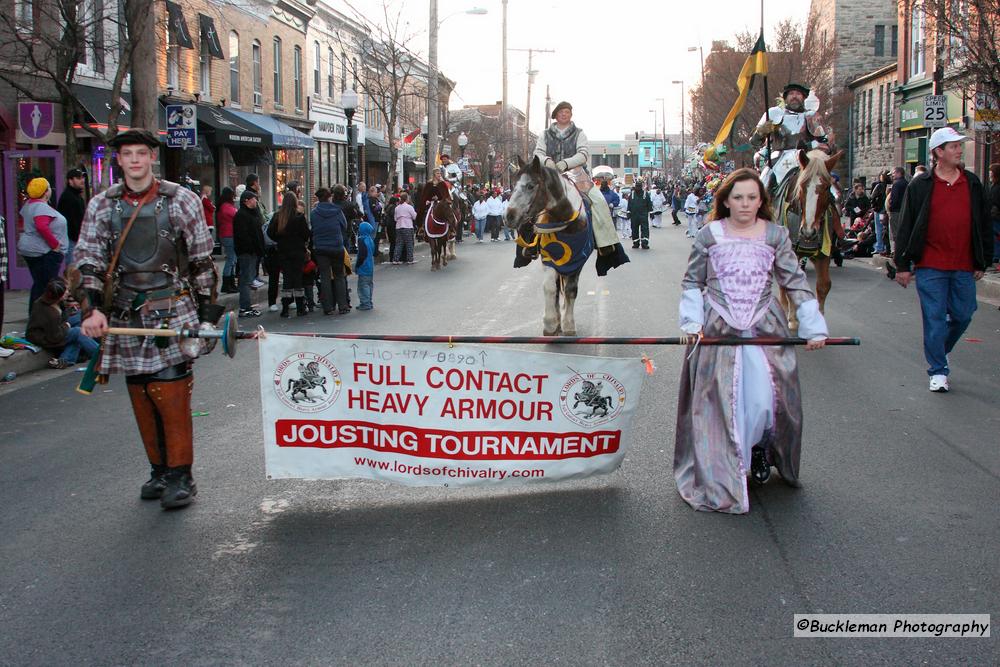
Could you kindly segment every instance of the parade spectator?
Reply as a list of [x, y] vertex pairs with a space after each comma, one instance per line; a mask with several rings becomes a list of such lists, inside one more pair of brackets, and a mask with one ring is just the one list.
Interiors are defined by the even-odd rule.
[[408, 195], [404, 192], [400, 197], [400, 202], [397, 206], [394, 213], [396, 228], [397, 241], [392, 263], [396, 265], [404, 264], [414, 264], [414, 225], [417, 215], [415, 210], [410, 204]]
[[320, 302], [324, 315], [333, 315], [335, 306], [341, 314], [349, 312], [345, 271], [345, 238], [347, 234], [348, 225], [342, 209], [330, 200], [335, 197], [339, 197], [338, 201], [344, 202], [347, 196], [345, 187], [337, 184], [332, 192], [325, 188], [319, 189], [316, 194], [318, 201], [310, 216], [319, 290]]
[[871, 201], [875, 214], [874, 222], [875, 230], [875, 252], [883, 255], [887, 253], [886, 236], [886, 228], [888, 223], [885, 204], [888, 191], [889, 179], [888, 173], [879, 173], [876, 183], [872, 186]]
[[[898, 252], [898, 248], [896, 247], [898, 231], [900, 225], [901, 211], [903, 203], [903, 197], [907, 187], [907, 182], [905, 178], [905, 173], [902, 167], [896, 167], [893, 171], [892, 181], [889, 191], [887, 203], [891, 247]], [[896, 275], [896, 268], [890, 260], [886, 265], [888, 277], [893, 280]]]
[[1000, 271], [1000, 163], [995, 163], [990, 165], [989, 169], [991, 185], [990, 192], [990, 208], [994, 238], [993, 254], [992, 263], [996, 265], [993, 268], [994, 271]]
[[491, 237], [491, 242], [495, 242], [499, 240], [499, 233], [502, 225], [503, 201], [500, 195], [500, 191], [497, 189], [490, 198], [487, 199], [487, 224]]
[[503, 193], [501, 198], [501, 202], [500, 225], [504, 234], [504, 241], [509, 241], [514, 239], [514, 235], [511, 229], [505, 224], [503, 224], [509, 204], [511, 194], [510, 190]]
[[216, 206], [212, 200], [213, 187], [210, 185], [201, 185], [201, 201], [206, 222], [210, 225], [214, 225], [215, 218]]
[[83, 334], [80, 325], [81, 318], [78, 311], [68, 317], [64, 316], [63, 303], [70, 295], [65, 279], [57, 277], [51, 280], [33, 308], [27, 324], [25, 335], [27, 340], [56, 356], [48, 361], [48, 368], [64, 369], [77, 363], [81, 350], [88, 358], [97, 353], [100, 344]]
[[607, 179], [602, 179], [600, 189], [603, 196], [613, 214], [615, 209], [621, 206], [621, 199], [619, 194], [613, 190], [611, 188]]
[[487, 193], [484, 191], [479, 194], [478, 200], [473, 204], [472, 211], [475, 226], [474, 231], [477, 238], [477, 243], [482, 243], [484, 233], [488, 223], [488, 212]]
[[[269, 220], [271, 215], [264, 201], [259, 178], [257, 174], [250, 174], [246, 177], [244, 187], [253, 191], [257, 197], [257, 204], [254, 210], [259, 217], [261, 226], [265, 225]], [[254, 270], [254, 276], [250, 287], [254, 290], [261, 288], [264, 284], [259, 275], [259, 264], [265, 258], [262, 254], [258, 259], [258, 265]], [[269, 278], [274, 284], [274, 295], [272, 299], [270, 286], [269, 288], [269, 304], [274, 305], [276, 298], [277, 291], [278, 270]], [[269, 239], [265, 238], [266, 245], [273, 246], [273, 243]], [[237, 197], [242, 197], [242, 193], [237, 193]]]
[[50, 280], [58, 275], [62, 263], [69, 246], [66, 218], [48, 204], [52, 194], [50, 184], [45, 178], [39, 177], [31, 180], [26, 189], [28, 200], [21, 209], [20, 213], [24, 226], [17, 242], [18, 253], [23, 257], [32, 278], [29, 300], [29, 316], [34, 303], [44, 292]]
[[239, 317], [258, 317], [262, 314], [251, 306], [251, 286], [258, 262], [265, 252], [264, 235], [257, 210], [258, 196], [255, 190], [247, 188], [240, 197], [240, 207], [233, 219], [233, 231], [234, 249], [238, 258], [239, 274]]
[[375, 232], [374, 227], [367, 222], [362, 222], [359, 227], [359, 249], [354, 270], [357, 275], [357, 284], [359, 305], [358, 310], [370, 311], [373, 307], [374, 254], [375, 250], [374, 238]]
[[56, 208], [64, 217], [67, 223], [68, 248], [65, 259], [65, 265], [68, 266], [73, 263], [73, 250], [79, 238], [80, 231], [86, 208], [84, 193], [86, 179], [84, 170], [73, 168], [67, 171], [66, 180], [66, 186], [59, 198]]
[[989, 198], [977, 175], [961, 167], [964, 143], [968, 138], [948, 126], [934, 131], [928, 143], [934, 162], [933, 171], [915, 177], [906, 189], [895, 245], [896, 282], [906, 288], [915, 274], [922, 315], [924, 356], [928, 364], [929, 391], [941, 393], [950, 391], [948, 356], [966, 329], [977, 307], [975, 282], [982, 278], [991, 258], [993, 239]]
[[671, 201], [671, 213], [674, 226], [680, 226], [681, 222], [678, 216], [678, 212], [683, 209], [682, 189], [679, 184], [673, 187]]
[[632, 248], [649, 249], [649, 218], [652, 208], [652, 203], [648, 193], [644, 193], [642, 183], [638, 182], [635, 186], [628, 208], [631, 225]]
[[268, 226], [268, 235], [276, 242], [276, 251], [283, 275], [283, 279], [280, 317], [288, 318], [291, 304], [295, 303], [297, 316], [304, 316], [308, 313], [305, 305], [303, 281], [303, 272], [307, 247], [310, 239], [310, 229], [304, 215], [298, 211], [298, 197], [290, 191], [285, 191], [281, 205]]
[[221, 191], [216, 211], [215, 226], [217, 236], [225, 257], [225, 261], [222, 273], [223, 280], [221, 289], [221, 293], [237, 293], [236, 282], [236, 269], [237, 261], [233, 237], [233, 220], [236, 214], [235, 194], [232, 188], [224, 187]]
[[394, 253], [396, 242], [395, 209], [399, 202], [399, 196], [394, 194], [388, 198], [381, 217], [381, 227], [389, 244], [387, 254], [390, 263]]
[[851, 193], [845, 202], [844, 207], [844, 213], [849, 217], [849, 226], [852, 226], [856, 218], [864, 218], [867, 214], [871, 207], [871, 201], [865, 193], [864, 186], [862, 182], [856, 182], [853, 186]]

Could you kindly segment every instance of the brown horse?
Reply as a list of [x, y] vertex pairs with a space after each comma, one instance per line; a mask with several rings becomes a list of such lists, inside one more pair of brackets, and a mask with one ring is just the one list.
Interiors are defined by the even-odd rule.
[[[839, 214], [832, 187], [833, 181], [830, 173], [843, 154], [842, 150], [831, 156], [820, 150], [800, 150], [798, 156], [801, 167], [800, 172], [789, 177], [787, 185], [780, 187], [776, 198], [778, 205], [776, 222], [788, 228], [790, 239], [799, 258], [811, 260], [816, 272], [816, 285], [815, 289], [820, 311], [824, 313], [826, 299], [831, 289], [830, 263], [833, 246], [838, 242]], [[795, 308], [782, 288], [781, 299], [791, 328], [797, 328], [798, 324]]]
[[447, 266], [448, 260], [447, 246], [450, 240], [454, 239], [457, 233], [458, 222], [451, 201], [446, 199], [440, 199], [433, 202], [429, 208], [423, 224], [423, 234], [430, 246], [432, 263], [431, 268], [432, 272], [438, 270], [443, 266]]

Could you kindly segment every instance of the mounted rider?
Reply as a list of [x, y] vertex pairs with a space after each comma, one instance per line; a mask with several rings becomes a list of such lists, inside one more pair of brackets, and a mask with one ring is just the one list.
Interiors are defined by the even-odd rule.
[[593, 186], [593, 182], [589, 177], [589, 165], [590, 157], [588, 141], [584, 132], [572, 122], [573, 107], [569, 102], [561, 101], [553, 111], [551, 117], [555, 122], [538, 137], [534, 153], [544, 165], [564, 173], [579, 168], [588, 178], [573, 178], [580, 188], [581, 183], [589, 180], [590, 188], [583, 194], [588, 198], [594, 238], [598, 250], [597, 267], [598, 275], [605, 275], [608, 270], [630, 261], [622, 248], [607, 204], [599, 189]]
[[452, 161], [449, 154], [443, 153], [440, 157], [441, 165], [440, 169], [444, 180], [450, 184], [453, 189], [458, 189], [461, 197], [465, 198], [461, 191], [461, 183], [463, 174], [460, 167]]
[[[760, 175], [773, 200], [780, 201], [776, 197], [779, 191], [787, 189], [790, 177], [797, 175], [799, 170], [798, 149], [810, 150], [818, 148], [831, 153], [827, 136], [817, 114], [818, 100], [812, 96], [816, 103], [805, 104], [810, 92], [809, 87], [796, 83], [789, 83], [783, 90], [784, 107], [780, 106], [771, 107], [759, 122], [750, 140], [752, 145], [761, 149], [758, 153], [758, 159], [765, 165]], [[771, 150], [770, 161], [767, 155], [767, 149]], [[767, 142], [768, 136], [771, 140], [768, 147]]]

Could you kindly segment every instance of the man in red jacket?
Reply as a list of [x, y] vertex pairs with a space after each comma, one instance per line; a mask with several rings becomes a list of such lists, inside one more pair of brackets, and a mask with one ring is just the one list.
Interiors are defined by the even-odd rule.
[[982, 184], [975, 174], [962, 168], [963, 143], [969, 139], [949, 126], [935, 131], [928, 142], [935, 162], [932, 171], [915, 176], [906, 189], [902, 205], [901, 222], [895, 242], [896, 281], [905, 288], [915, 276], [923, 321], [924, 353], [928, 361], [929, 391], [942, 393], [950, 391], [948, 355], [966, 330], [976, 309], [976, 282], [982, 278], [991, 257], [992, 235], [988, 199]]

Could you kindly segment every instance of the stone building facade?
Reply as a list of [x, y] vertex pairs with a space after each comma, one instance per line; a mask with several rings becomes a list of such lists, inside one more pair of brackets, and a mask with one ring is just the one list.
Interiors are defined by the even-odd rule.
[[849, 147], [849, 163], [844, 170], [852, 179], [862, 179], [867, 186], [874, 182], [878, 173], [889, 171], [896, 166], [896, 143], [899, 124], [894, 92], [898, 83], [897, 64], [893, 63], [859, 77], [847, 85], [855, 100], [850, 108]]

